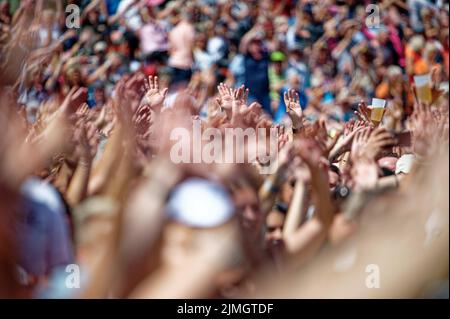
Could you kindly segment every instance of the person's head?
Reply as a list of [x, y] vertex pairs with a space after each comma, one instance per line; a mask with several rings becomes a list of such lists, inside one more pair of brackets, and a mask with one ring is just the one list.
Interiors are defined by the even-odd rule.
[[207, 43], [207, 39], [205, 34], [201, 32], [197, 32], [199, 33], [196, 33], [196, 44], [195, 42], [196, 47], [200, 49], [201, 50], [206, 50]]
[[[107, 50], [107, 46], [106, 42], [102, 41], [97, 41], [99, 42], [95, 43], [93, 47], [94, 53], [100, 60], [105, 56]], [[98, 62], [101, 63], [101, 61]]]
[[433, 19], [433, 13], [430, 8], [429, 8], [425, 6], [420, 10], [420, 14], [423, 22], [427, 23], [431, 20]]
[[275, 72], [279, 74], [282, 72], [283, 68], [283, 63], [285, 59], [285, 54], [279, 51], [276, 51], [271, 54], [270, 58], [273, 69], [274, 67]]
[[328, 172], [328, 177], [330, 190], [334, 190], [336, 187], [340, 182], [340, 172], [338, 167], [334, 165], [330, 165]]
[[381, 44], [386, 44], [389, 40], [389, 34], [387, 29], [385, 28], [380, 28], [378, 35], [378, 40], [380, 43]]
[[69, 86], [71, 87], [76, 86], [83, 86], [81, 85], [82, 81], [82, 75], [80, 69], [77, 67], [73, 67], [69, 69], [68, 69], [66, 73]]
[[219, 20], [215, 26], [214, 28], [214, 32], [216, 36], [225, 37], [226, 37], [228, 28], [226, 23], [223, 21]]
[[98, 85], [94, 90], [94, 98], [96, 105], [101, 105], [105, 104], [106, 100], [104, 88], [104, 86], [100, 85]]
[[323, 43], [319, 45], [318, 49], [318, 53], [317, 60], [319, 64], [323, 64], [327, 62], [329, 58], [329, 51], [327, 46], [326, 43]]
[[266, 220], [266, 232], [265, 239], [267, 243], [273, 243], [278, 241], [282, 239], [283, 233], [283, 228], [286, 216], [286, 212], [281, 210], [277, 207], [273, 207], [275, 208], [267, 215]]
[[287, 72], [287, 79], [288, 87], [294, 89], [298, 89], [300, 86], [300, 79], [299, 75], [295, 72], [293, 71], [289, 71], [291, 72]]
[[435, 63], [436, 59], [437, 56], [439, 52], [438, 48], [435, 43], [429, 42], [425, 45], [424, 52], [424, 58], [430, 63]]
[[304, 54], [300, 47], [294, 47], [293, 49], [289, 51], [289, 59], [295, 61], [300, 61], [304, 58]]
[[263, 47], [262, 38], [258, 36], [258, 37], [253, 38], [250, 42], [248, 46], [248, 52], [253, 58], [258, 60], [261, 59], [262, 55]]
[[274, 29], [275, 33], [282, 34], [286, 34], [288, 30], [289, 27], [288, 18], [284, 16], [277, 16], [274, 21]]
[[44, 10], [42, 14], [42, 25], [45, 27], [52, 26], [52, 25], [54, 22], [54, 13], [52, 10], [46, 9], [48, 10]]
[[425, 40], [423, 36], [421, 35], [414, 35], [409, 41], [408, 43], [411, 49], [416, 53], [421, 53], [425, 45]]
[[388, 67], [388, 68], [386, 71], [386, 75], [389, 82], [393, 84], [402, 82], [402, 76], [403, 78], [402, 69], [398, 66], [392, 65]]
[[90, 24], [94, 25], [94, 26], [98, 24], [99, 14], [98, 10], [93, 9], [95, 10], [90, 10], [87, 14], [87, 20], [88, 20]]
[[253, 237], [258, 236], [262, 228], [264, 220], [263, 215], [260, 209], [257, 191], [247, 182], [242, 180], [239, 184], [235, 189], [233, 193], [234, 200], [238, 217], [240, 218], [242, 226], [247, 236]]

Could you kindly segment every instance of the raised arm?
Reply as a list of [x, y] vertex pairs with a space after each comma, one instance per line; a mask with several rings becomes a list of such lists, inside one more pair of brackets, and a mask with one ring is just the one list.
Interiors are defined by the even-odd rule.
[[314, 216], [300, 227], [289, 237], [285, 238], [285, 244], [287, 252], [294, 257], [296, 263], [303, 263], [314, 255], [321, 248], [327, 237], [329, 229], [333, 221], [334, 209], [331, 201], [328, 182], [328, 166], [321, 153], [320, 149], [315, 142], [308, 140], [302, 140], [298, 146], [298, 153], [308, 167], [311, 175], [312, 196], [315, 209]]

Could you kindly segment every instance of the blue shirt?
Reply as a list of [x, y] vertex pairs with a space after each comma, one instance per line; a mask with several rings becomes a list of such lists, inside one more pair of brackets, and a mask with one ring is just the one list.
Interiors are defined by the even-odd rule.
[[74, 254], [73, 247], [71, 242], [69, 225], [65, 211], [66, 209], [58, 192], [54, 187], [36, 178], [30, 178], [24, 184], [21, 189], [24, 199], [21, 206], [18, 225], [16, 227], [16, 232], [18, 239], [17, 245], [19, 250], [19, 265], [30, 275], [38, 277], [47, 276], [57, 267], [66, 265], [74, 262]]
[[267, 53], [264, 53], [262, 59], [258, 60], [254, 59], [251, 55], [248, 54], [244, 56], [244, 67], [245, 71], [244, 78], [245, 79], [244, 83], [246, 87], [250, 89], [250, 94], [258, 98], [269, 94], [269, 79], [268, 75], [269, 61], [269, 57]]

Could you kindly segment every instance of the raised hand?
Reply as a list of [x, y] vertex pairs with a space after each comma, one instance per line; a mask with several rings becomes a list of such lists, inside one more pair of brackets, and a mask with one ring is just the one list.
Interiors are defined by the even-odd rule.
[[293, 128], [296, 129], [300, 128], [302, 126], [303, 118], [303, 112], [300, 104], [299, 97], [298, 93], [294, 90], [290, 90], [284, 93], [284, 100], [286, 107], [286, 111], [291, 119], [292, 121]]
[[297, 153], [300, 157], [305, 163], [312, 172], [326, 171], [328, 164], [325, 158], [322, 153], [322, 149], [318, 142], [312, 139], [300, 139], [296, 144]]
[[355, 135], [352, 143], [351, 150], [351, 158], [354, 162], [356, 161], [364, 155], [364, 147], [366, 146], [371, 130], [372, 129], [367, 127], [363, 129], [358, 131]]
[[365, 157], [361, 157], [356, 161], [352, 167], [351, 172], [353, 186], [356, 191], [365, 191], [370, 190], [375, 188], [378, 178], [378, 169], [377, 165], [375, 161]]
[[86, 101], [87, 97], [87, 89], [82, 87], [81, 88], [73, 87], [69, 92], [66, 97], [61, 106], [60, 107], [61, 112], [65, 115], [69, 116], [75, 113], [82, 104]]
[[82, 120], [77, 123], [79, 124], [74, 133], [74, 139], [76, 142], [75, 152], [79, 159], [82, 163], [87, 164], [91, 162], [95, 154], [95, 152], [92, 147], [89, 141], [87, 130], [85, 123]]
[[219, 93], [219, 98], [215, 99], [221, 108], [226, 110], [230, 110], [232, 109], [233, 95], [233, 90], [223, 83], [220, 83], [217, 88]]
[[256, 103], [252, 108], [248, 107], [247, 104], [249, 90], [243, 85], [237, 89], [233, 91], [232, 105], [232, 109], [231, 124], [236, 125], [245, 126], [245, 116], [257, 107]]
[[371, 132], [371, 129], [365, 129], [357, 133], [354, 142], [355, 146], [352, 150], [352, 160], [356, 161], [361, 158], [365, 158], [372, 161], [375, 161], [383, 149], [386, 147], [395, 145], [397, 141], [391, 134], [383, 128], [377, 128]]
[[353, 123], [352, 123], [345, 128], [343, 137], [340, 141], [339, 139], [336, 144], [331, 151], [329, 157], [330, 161], [333, 161], [340, 155], [351, 150], [351, 148], [354, 138], [357, 133], [361, 131], [366, 128], [362, 125], [360, 125]]
[[329, 137], [328, 132], [325, 121], [326, 120], [320, 119], [308, 127], [306, 127], [304, 137], [310, 139], [315, 140], [319, 148], [321, 149], [323, 157], [328, 158], [332, 149], [335, 145], [341, 133], [340, 132], [332, 139]]
[[151, 124], [151, 111], [149, 106], [146, 105], [138, 109], [133, 118], [133, 121], [135, 124], [138, 136], [139, 135], [146, 136], [147, 133]]
[[443, 114], [439, 112], [433, 114], [429, 106], [421, 103], [416, 103], [413, 115], [409, 118], [409, 124], [412, 134], [412, 142], [413, 150], [418, 156], [423, 157], [433, 154], [442, 144], [447, 144], [448, 140], [448, 114]]
[[145, 95], [147, 100], [147, 102], [150, 106], [151, 108], [160, 109], [163, 105], [164, 100], [167, 94], [168, 90], [167, 88], [160, 90], [158, 77], [149, 76], [149, 79], [147, 85], [147, 91]]
[[371, 114], [370, 110], [365, 101], [361, 101], [358, 105], [358, 110], [354, 112], [358, 119], [368, 125], [373, 126], [373, 124], [370, 118], [371, 118], [370, 114]]

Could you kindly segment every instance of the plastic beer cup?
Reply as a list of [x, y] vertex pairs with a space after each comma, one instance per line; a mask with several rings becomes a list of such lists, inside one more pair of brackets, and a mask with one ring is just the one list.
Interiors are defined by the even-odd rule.
[[428, 74], [424, 75], [414, 76], [414, 81], [416, 88], [416, 92], [418, 100], [423, 103], [430, 104], [432, 101], [432, 94], [430, 86], [430, 76], [431, 75]]
[[374, 98], [372, 100], [371, 116], [371, 120], [375, 122], [381, 122], [385, 110], [386, 102], [384, 99], [380, 99]]

